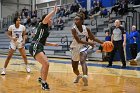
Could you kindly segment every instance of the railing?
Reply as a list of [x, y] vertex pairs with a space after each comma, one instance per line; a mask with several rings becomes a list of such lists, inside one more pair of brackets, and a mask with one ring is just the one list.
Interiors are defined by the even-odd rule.
[[120, 21], [122, 26], [126, 29], [126, 22], [124, 21]]
[[106, 11], [108, 12], [108, 16], [110, 20], [110, 15], [111, 15], [110, 11]]
[[67, 50], [69, 50], [69, 45], [68, 36], [64, 36], [61, 38], [61, 42], [62, 44], [67, 43]]
[[127, 16], [126, 19], [126, 24], [125, 25], [126, 29], [125, 27], [126, 31], [128, 31], [130, 33], [132, 25], [133, 25], [133, 17], [131, 16]]
[[[94, 26], [95, 24], [96, 28], [96, 32], [98, 32], [98, 24], [97, 17], [99, 16], [95, 16], [93, 20], [91, 20], [91, 26]], [[94, 19], [95, 19], [95, 20], [94, 21]]]
[[140, 12], [134, 11], [133, 14], [133, 25], [136, 25], [137, 28], [135, 29], [140, 30], [140, 21], [139, 23], [140, 19]]
[[9, 28], [7, 27], [13, 23], [13, 16], [8, 16], [6, 17], [1, 20], [0, 21], [0, 30], [2, 31], [3, 28]]
[[91, 20], [91, 26], [97, 25], [96, 24], [95, 20]]

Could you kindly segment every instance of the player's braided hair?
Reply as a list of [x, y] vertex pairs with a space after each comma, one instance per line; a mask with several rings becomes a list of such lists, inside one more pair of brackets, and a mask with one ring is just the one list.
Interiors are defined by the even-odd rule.
[[83, 14], [76, 14], [76, 16], [80, 17], [81, 20], [84, 20], [84, 18]]

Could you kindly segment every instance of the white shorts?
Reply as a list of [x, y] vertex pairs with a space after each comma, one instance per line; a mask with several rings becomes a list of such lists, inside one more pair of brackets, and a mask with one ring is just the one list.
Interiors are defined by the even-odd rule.
[[86, 47], [80, 48], [78, 48], [74, 47], [76, 48], [71, 48], [71, 59], [74, 61], [80, 61], [80, 52], [84, 52], [87, 53], [87, 48]]
[[22, 42], [10, 42], [9, 50], [10, 49], [16, 50], [18, 48], [22, 48], [23, 47]]

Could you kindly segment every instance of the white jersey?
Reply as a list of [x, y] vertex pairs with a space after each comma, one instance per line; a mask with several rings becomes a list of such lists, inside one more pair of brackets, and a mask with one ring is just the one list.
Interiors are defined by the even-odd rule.
[[[20, 24], [19, 28], [16, 28], [15, 25], [14, 23], [14, 25], [10, 25], [8, 29], [8, 31], [12, 31], [12, 36], [13, 38], [17, 38], [17, 42], [19, 42], [19, 43], [23, 41], [23, 36], [22, 38], [23, 31], [27, 30], [26, 29], [25, 26], [24, 26]], [[10, 42], [15, 42], [13, 40]]]
[[[73, 40], [70, 46], [71, 50], [72, 57], [71, 55], [71, 57], [73, 61], [80, 61], [80, 52], [84, 52], [88, 49], [85, 47], [85, 44], [78, 43], [74, 37], [73, 36]], [[75, 24], [73, 27], [76, 31], [79, 38], [83, 41], [87, 41], [88, 35], [87, 29], [85, 25], [82, 25], [83, 32], [80, 32], [76, 26]]]
[[[78, 35], [79, 38], [83, 41], [87, 41], [88, 35], [89, 37], [86, 26], [84, 25], [82, 25], [83, 32], [80, 32], [76, 25], [73, 26], [73, 27], [76, 31]], [[84, 44], [78, 43], [74, 37], [73, 36], [73, 40], [70, 46], [72, 48], [79, 47], [80, 48], [84, 46]]]

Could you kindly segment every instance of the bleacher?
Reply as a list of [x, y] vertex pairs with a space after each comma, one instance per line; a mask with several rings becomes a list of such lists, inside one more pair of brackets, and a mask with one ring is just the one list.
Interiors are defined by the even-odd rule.
[[[59, 43], [57, 44], [61, 45], [57, 47], [47, 46], [44, 47], [45, 50], [44, 50], [47, 56], [50, 57], [57, 57], [64, 58], [68, 58], [72, 57], [70, 56], [71, 54], [69, 50], [69, 46], [72, 41], [72, 36], [71, 31], [70, 31], [73, 24], [73, 18], [75, 14], [72, 14], [68, 17], [70, 18], [65, 18], [65, 17], [63, 18], [65, 22], [65, 28], [63, 30], [57, 31], [54, 29], [49, 32], [51, 32], [47, 40], [49, 42]], [[109, 28], [109, 26], [114, 24], [113, 21], [117, 19], [121, 19], [119, 20], [127, 22], [126, 21], [127, 16], [131, 16], [134, 17], [133, 13], [128, 13], [128, 15], [124, 15], [123, 17], [120, 16], [116, 16], [115, 14], [112, 14], [110, 15], [112, 22], [109, 22], [109, 17], [104, 18], [98, 17], [97, 18], [97, 26], [96, 24], [92, 25], [91, 26], [91, 21], [90, 19], [86, 19], [85, 22], [86, 26], [90, 28], [92, 32], [95, 36], [96, 37], [99, 39], [104, 41], [105, 37], [105, 33], [104, 31]], [[9, 44], [9, 40], [5, 33], [0, 33], [0, 54], [4, 54], [8, 53]], [[97, 53], [93, 52], [95, 53], [90, 54], [88, 59], [91, 60], [102, 60], [102, 55], [103, 57], [102, 53]], [[26, 51], [27, 55], [30, 55], [27, 49]], [[17, 52], [16, 50], [15, 54], [19, 54], [18, 50]], [[96, 23], [96, 20], [94, 20], [93, 23]], [[136, 10], [139, 12], [139, 9]], [[99, 46], [99, 44], [96, 45]], [[138, 20], [140, 20], [139, 18]]]

